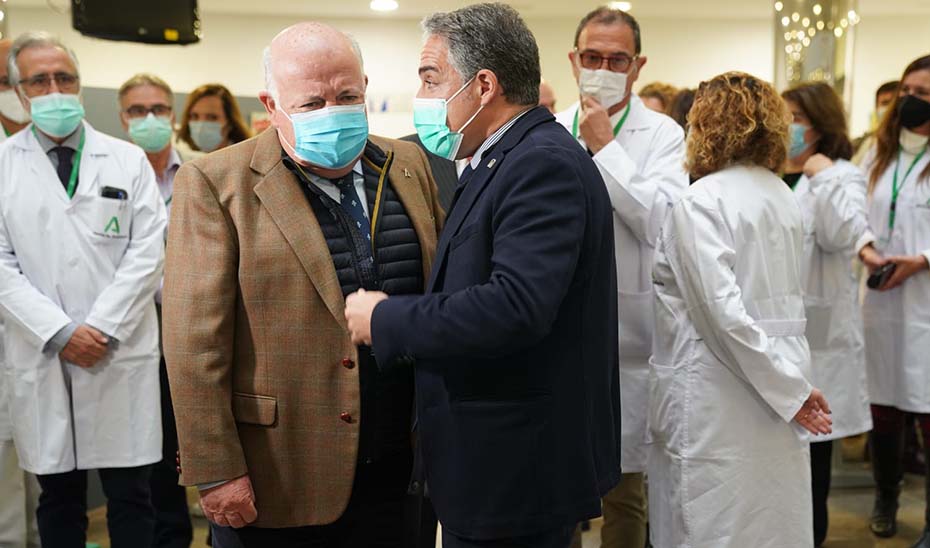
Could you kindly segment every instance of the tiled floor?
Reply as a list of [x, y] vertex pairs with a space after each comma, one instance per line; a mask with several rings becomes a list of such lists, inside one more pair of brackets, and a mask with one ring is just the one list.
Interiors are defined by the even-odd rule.
[[[886, 540], [879, 540], [872, 536], [868, 529], [868, 517], [871, 511], [873, 493], [871, 488], [835, 489], [831, 496], [831, 523], [829, 536], [824, 548], [909, 548], [920, 535], [924, 525], [924, 496], [923, 477], [908, 476], [905, 481], [901, 502], [902, 507], [899, 513], [899, 533], [897, 537]], [[102, 548], [109, 548], [105, 524], [105, 510], [99, 509], [92, 512], [90, 521], [89, 540], [100, 544]], [[592, 529], [583, 535], [584, 548], [595, 548], [599, 546], [600, 519], [592, 522]], [[195, 537], [194, 548], [205, 547], [206, 529], [206, 522], [200, 518], [195, 520]]]

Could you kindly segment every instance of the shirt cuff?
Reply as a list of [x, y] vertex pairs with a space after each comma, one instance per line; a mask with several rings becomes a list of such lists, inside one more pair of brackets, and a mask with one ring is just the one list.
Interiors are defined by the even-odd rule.
[[79, 325], [75, 322], [71, 322], [56, 333], [46, 344], [43, 350], [46, 353], [50, 353], [56, 355], [61, 352], [70, 340]]
[[[877, 239], [873, 233], [868, 229], [857, 241], [854, 248], [857, 254], [861, 252], [863, 248], [870, 244], [874, 243]], [[930, 253], [930, 250], [927, 251]]]
[[223, 480], [219, 481], [201, 484], [197, 484], [197, 488], [199, 492], [202, 492], [224, 484], [228, 483], [233, 480]]

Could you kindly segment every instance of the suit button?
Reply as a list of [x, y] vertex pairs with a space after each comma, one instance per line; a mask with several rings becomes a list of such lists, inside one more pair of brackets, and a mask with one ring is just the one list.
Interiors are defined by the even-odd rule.
[[340, 415], [340, 419], [345, 422], [350, 424], [353, 422], [353, 418], [351, 414], [348, 412], [342, 412]]
[[343, 358], [341, 362], [341, 365], [345, 368], [350, 370], [355, 368], [355, 362], [349, 358]]

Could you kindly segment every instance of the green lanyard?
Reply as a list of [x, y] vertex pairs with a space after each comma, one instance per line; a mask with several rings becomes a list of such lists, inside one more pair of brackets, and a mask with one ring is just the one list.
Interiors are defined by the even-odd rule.
[[[630, 112], [632, 103], [629, 102], [621, 118], [615, 126], [613, 130], [614, 137], [616, 137], [624, 124]], [[573, 137], [577, 140], [578, 136], [579, 114], [581, 107], [579, 104], [579, 108], [576, 111], [574, 117], [572, 133]]]
[[[73, 162], [68, 184], [67, 187], [67, 194], [69, 199], [73, 198], [77, 184], [80, 164], [82, 156], [82, 153], [85, 142], [85, 133], [81, 127], [81, 135], [78, 148], [75, 154], [75, 159]], [[32, 126], [32, 131], [38, 140], [38, 137], [35, 126]]]
[[6, 137], [10, 137], [11, 136], [11, 132], [10, 132], [4, 127], [3, 126], [3, 130], [4, 132]]
[[898, 157], [893, 176], [893, 183], [888, 225], [889, 229], [889, 237], [892, 232], [894, 227], [896, 215], [896, 208], [898, 197], [900, 192], [917, 163], [921, 160], [927, 150], [925, 147], [914, 159], [906, 171], [904, 177], [899, 185], [898, 175], [901, 157], [901, 150], [899, 147]]

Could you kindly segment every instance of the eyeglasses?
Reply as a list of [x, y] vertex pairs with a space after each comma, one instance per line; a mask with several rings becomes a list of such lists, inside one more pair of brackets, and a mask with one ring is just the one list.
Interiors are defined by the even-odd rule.
[[0, 87], [2, 87], [6, 88], [11, 87], [11, 83], [8, 77], [6, 76], [2, 76], [4, 77], [0, 77]]
[[52, 81], [54, 81], [58, 89], [63, 92], [71, 92], [77, 90], [79, 79], [78, 75], [62, 72], [57, 72], [53, 74], [39, 74], [31, 77], [20, 82], [22, 88], [31, 94], [47, 93], [50, 90]]
[[581, 67], [591, 70], [597, 70], [603, 68], [605, 60], [610, 71], [615, 72], [627, 72], [630, 68], [633, 62], [638, 56], [631, 57], [625, 54], [621, 54], [610, 56], [603, 56], [596, 52], [588, 51], [576, 52], [580, 61]]
[[156, 104], [148, 107], [141, 105], [132, 105], [126, 109], [124, 111], [129, 118], [139, 118], [147, 116], [149, 112], [158, 117], [171, 115], [172, 107], [165, 104]]

